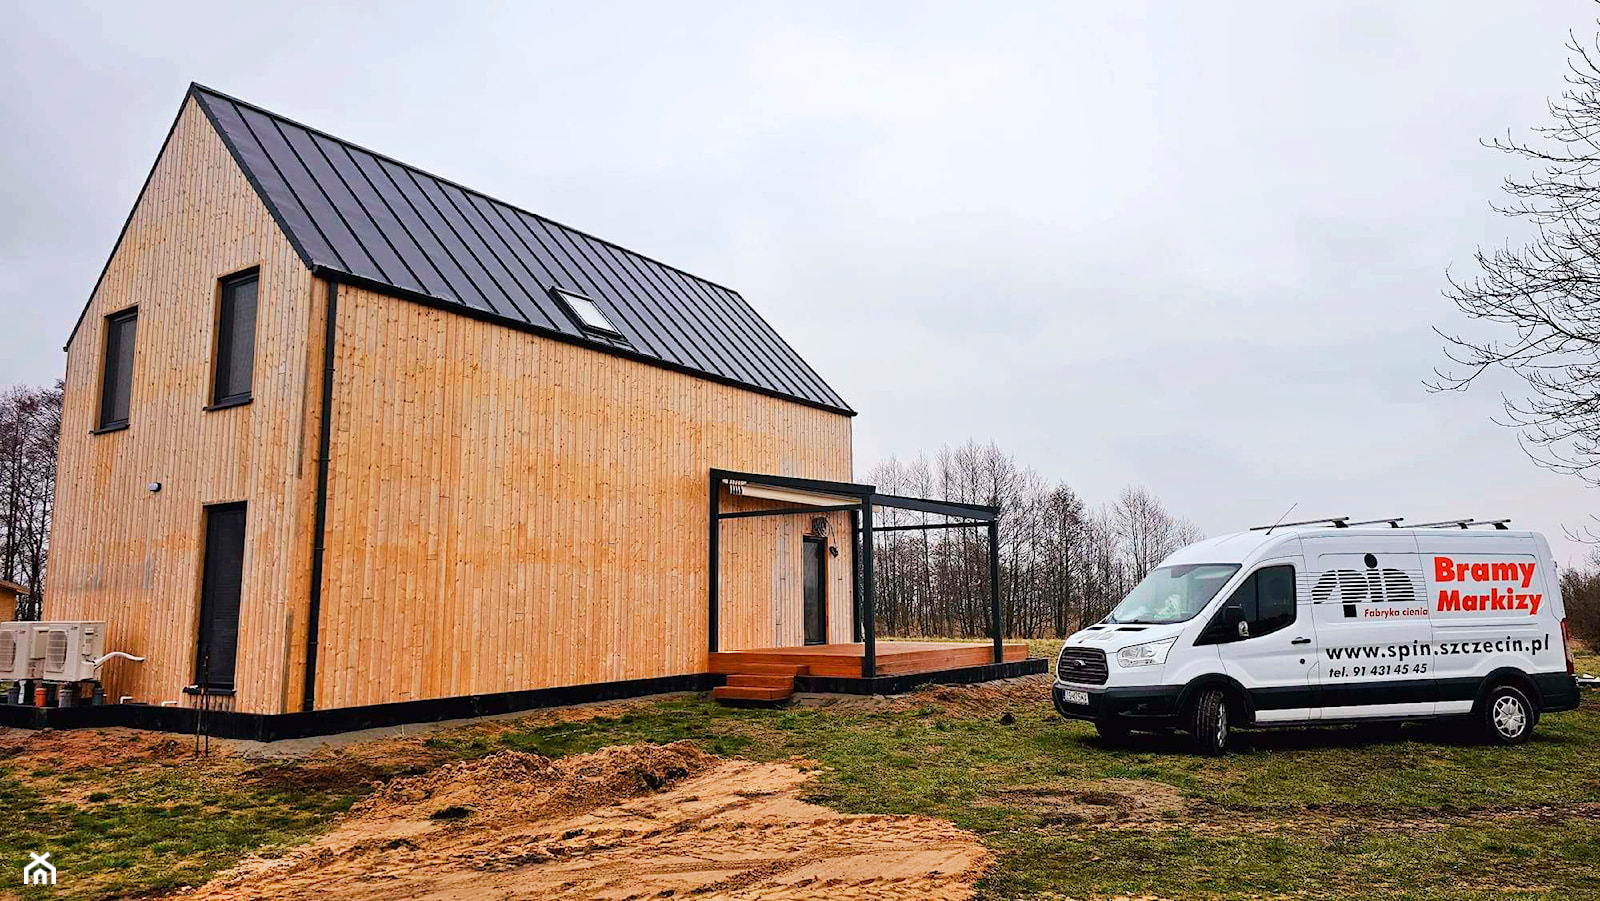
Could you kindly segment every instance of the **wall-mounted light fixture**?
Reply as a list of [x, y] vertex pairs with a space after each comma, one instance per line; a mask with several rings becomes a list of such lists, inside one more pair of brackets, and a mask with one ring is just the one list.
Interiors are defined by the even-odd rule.
[[147, 489], [152, 493], [156, 493], [162, 490], [162, 483], [158, 482], [152, 482], [147, 485]]

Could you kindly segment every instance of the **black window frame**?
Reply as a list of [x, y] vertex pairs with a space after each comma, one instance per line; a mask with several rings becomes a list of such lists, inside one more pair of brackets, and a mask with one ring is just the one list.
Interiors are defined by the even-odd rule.
[[[1196, 645], [1217, 644], [1255, 639], [1281, 631], [1298, 621], [1299, 598], [1296, 567], [1291, 563], [1271, 563], [1252, 570], [1228, 596], [1196, 641]], [[1259, 575], [1272, 570], [1287, 570], [1290, 593], [1289, 617], [1278, 624], [1264, 630], [1259, 628]], [[1237, 622], [1250, 623], [1250, 634], [1242, 636], [1237, 633]], [[1238, 618], [1230, 619], [1229, 609], [1240, 610]], [[1241, 596], [1247, 589], [1255, 593], [1247, 599]]]
[[[219, 278], [217, 291], [210, 400], [205, 410], [219, 410], [252, 403], [253, 398], [253, 380], [257, 325], [259, 321], [260, 289], [260, 270], [258, 266]], [[224, 394], [235, 374], [231, 368], [234, 358], [233, 347], [237, 337], [236, 318], [237, 308], [234, 302], [234, 290], [243, 283], [253, 283], [255, 288], [250, 330], [249, 374], [243, 391], [234, 391]]]
[[[92, 433], [97, 434], [118, 431], [128, 428], [131, 418], [132, 375], [137, 352], [138, 306], [131, 306], [106, 315], [102, 345], [101, 386], [97, 426]], [[114, 379], [123, 383], [125, 409], [120, 419], [114, 416], [112, 391]], [[131, 347], [126, 356], [128, 366], [120, 368], [122, 328], [131, 322], [131, 333], [126, 337]], [[119, 342], [113, 347], [114, 338]]]

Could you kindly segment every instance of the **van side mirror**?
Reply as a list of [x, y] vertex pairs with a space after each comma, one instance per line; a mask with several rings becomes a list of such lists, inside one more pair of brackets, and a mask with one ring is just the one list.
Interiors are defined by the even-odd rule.
[[1236, 604], [1226, 604], [1218, 610], [1196, 641], [1196, 645], [1222, 644], [1249, 637], [1248, 624], [1245, 620], [1243, 606]]
[[1250, 637], [1249, 625], [1244, 616], [1242, 605], [1230, 604], [1223, 607], [1223, 614], [1228, 630], [1236, 634], [1239, 639], [1245, 639]]

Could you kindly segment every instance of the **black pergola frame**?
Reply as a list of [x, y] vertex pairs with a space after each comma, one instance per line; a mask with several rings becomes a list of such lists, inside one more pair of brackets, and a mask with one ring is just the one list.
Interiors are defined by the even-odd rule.
[[[864, 644], [862, 677], [876, 677], [874, 543], [871, 536], [878, 532], [985, 527], [988, 532], [993, 663], [1004, 663], [1002, 610], [1000, 600], [998, 520], [1001, 511], [997, 507], [882, 494], [872, 485], [762, 474], [710, 468], [709, 472], [708, 561], [708, 646], [711, 654], [719, 651], [720, 597], [720, 544], [722, 520], [766, 516], [850, 512], [852, 552], [853, 639]], [[820, 504], [813, 506], [788, 506], [759, 510], [724, 512], [721, 508], [721, 487], [730, 482], [859, 499], [849, 504]], [[874, 527], [873, 508], [887, 507], [958, 518], [966, 522]]]

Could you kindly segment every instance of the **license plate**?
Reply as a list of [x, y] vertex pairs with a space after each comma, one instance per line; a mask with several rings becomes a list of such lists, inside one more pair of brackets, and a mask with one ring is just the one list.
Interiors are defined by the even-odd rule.
[[1063, 701], [1068, 704], [1088, 706], [1089, 702], [1089, 695], [1087, 691], [1069, 690], [1063, 690]]

